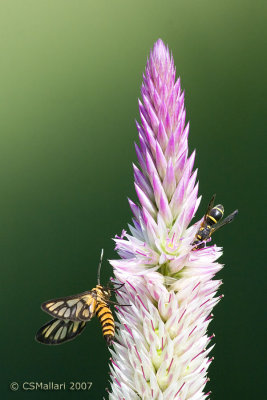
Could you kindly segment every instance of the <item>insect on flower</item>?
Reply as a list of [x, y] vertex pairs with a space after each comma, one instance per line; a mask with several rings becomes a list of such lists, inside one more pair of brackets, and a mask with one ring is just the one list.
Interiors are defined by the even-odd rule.
[[64, 343], [73, 339], [81, 333], [85, 327], [86, 323], [92, 319], [96, 314], [99, 319], [102, 327], [103, 334], [108, 346], [111, 345], [114, 338], [115, 328], [114, 318], [111, 310], [108, 304], [118, 304], [110, 300], [111, 292], [121, 288], [125, 284], [120, 284], [115, 288], [103, 287], [100, 283], [100, 272], [103, 255], [103, 248], [102, 250], [98, 270], [96, 287], [91, 290], [72, 296], [54, 299], [44, 302], [41, 306], [42, 310], [55, 317], [39, 329], [35, 337], [38, 342], [50, 345], [54, 345]]
[[214, 206], [214, 202], [215, 200], [216, 194], [214, 194], [209, 202], [207, 210], [205, 214], [204, 219], [198, 231], [192, 244], [196, 245], [193, 250], [201, 249], [205, 246], [205, 242], [210, 238], [213, 233], [221, 227], [233, 221], [234, 217], [238, 214], [238, 210], [236, 210], [232, 213], [222, 220], [224, 213], [224, 208], [221, 204]]

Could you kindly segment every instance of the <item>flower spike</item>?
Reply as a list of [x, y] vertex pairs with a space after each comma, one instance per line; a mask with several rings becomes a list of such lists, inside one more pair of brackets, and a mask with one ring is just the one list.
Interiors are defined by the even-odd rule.
[[181, 89], [180, 78], [175, 81], [176, 72], [172, 55], [160, 38], [155, 44], [148, 59], [141, 89], [142, 98], [139, 102], [140, 123], [136, 123], [140, 141], [136, 146], [138, 165], [134, 165], [134, 183], [137, 195], [137, 201], [128, 200], [133, 214], [133, 225], [129, 225], [130, 232], [115, 238], [116, 248], [121, 260], [110, 260], [116, 279], [125, 284], [122, 291], [118, 290], [117, 297], [118, 304], [128, 304], [132, 306], [123, 308], [123, 312], [117, 312], [118, 323], [116, 333], [116, 338], [112, 351], [110, 400], [126, 399], [195, 400], [204, 400], [211, 394], [205, 390], [207, 371], [211, 361], [209, 354], [213, 346], [210, 344], [215, 335], [207, 335], [207, 328], [212, 319], [212, 310], [221, 298], [215, 295], [222, 281], [212, 279], [223, 266], [216, 261], [222, 254], [221, 248], [205, 242], [203, 248], [193, 244], [196, 240], [196, 236], [203, 224], [203, 219], [192, 225], [192, 221], [199, 205], [197, 171], [193, 169], [195, 157], [195, 151], [189, 156], [188, 145], [189, 123], [186, 124], [186, 113], [184, 103], [184, 93]]

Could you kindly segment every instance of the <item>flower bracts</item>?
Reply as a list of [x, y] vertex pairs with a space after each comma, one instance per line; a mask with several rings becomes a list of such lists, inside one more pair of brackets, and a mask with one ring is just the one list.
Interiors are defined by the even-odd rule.
[[196, 180], [197, 172], [193, 170], [195, 152], [188, 154], [188, 141], [189, 125], [186, 121], [186, 114], [184, 106], [184, 94], [181, 90], [180, 79], [175, 80], [175, 70], [173, 58], [162, 41], [157, 40], [148, 60], [141, 90], [142, 96], [139, 106], [141, 123], [136, 123], [140, 142], [135, 145], [138, 162], [138, 166], [134, 165], [134, 181], [138, 202], [129, 201], [133, 216], [133, 223], [129, 227], [130, 234], [123, 231], [121, 236], [115, 238], [117, 252], [122, 259], [111, 261], [116, 279], [125, 284], [117, 295], [118, 302], [127, 306], [119, 307], [117, 314], [119, 320], [111, 363], [111, 392], [108, 398], [115, 400], [155, 399], [198, 400], [206, 399], [210, 394], [203, 392], [207, 380], [207, 370], [210, 363], [209, 353], [212, 348], [209, 344], [213, 336], [207, 336], [207, 328], [212, 317], [212, 309], [219, 300], [215, 293], [222, 282], [211, 279], [223, 267], [216, 262], [222, 250], [214, 245], [195, 251], [192, 245], [201, 222], [189, 226], [200, 202]]

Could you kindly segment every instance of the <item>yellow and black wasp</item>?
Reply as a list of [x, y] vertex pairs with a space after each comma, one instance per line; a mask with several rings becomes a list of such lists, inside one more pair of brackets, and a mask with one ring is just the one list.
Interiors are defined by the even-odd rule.
[[110, 300], [111, 293], [125, 284], [120, 284], [115, 288], [103, 287], [100, 283], [100, 272], [103, 255], [102, 249], [97, 278], [97, 286], [91, 290], [72, 296], [54, 299], [44, 302], [41, 306], [42, 310], [55, 317], [39, 329], [36, 335], [36, 340], [44, 344], [53, 345], [64, 343], [73, 339], [81, 333], [85, 327], [86, 323], [92, 319], [96, 314], [99, 319], [102, 327], [103, 334], [108, 346], [111, 345], [114, 338], [115, 328], [114, 318], [111, 310], [108, 304], [117, 304]]
[[204, 247], [206, 242], [216, 230], [228, 223], [232, 222], [234, 218], [237, 214], [239, 210], [236, 210], [225, 218], [223, 220], [222, 218], [224, 214], [224, 208], [221, 204], [214, 206], [214, 202], [215, 200], [216, 194], [214, 194], [210, 201], [202, 223], [198, 231], [192, 244], [194, 246], [194, 250], [200, 249]]

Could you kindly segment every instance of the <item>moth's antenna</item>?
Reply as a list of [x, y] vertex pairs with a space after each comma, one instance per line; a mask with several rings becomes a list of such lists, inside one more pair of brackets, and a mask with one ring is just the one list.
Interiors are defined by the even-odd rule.
[[100, 273], [101, 267], [103, 256], [104, 251], [105, 250], [101, 249], [100, 261], [99, 263], [97, 275], [97, 284], [100, 285]]

